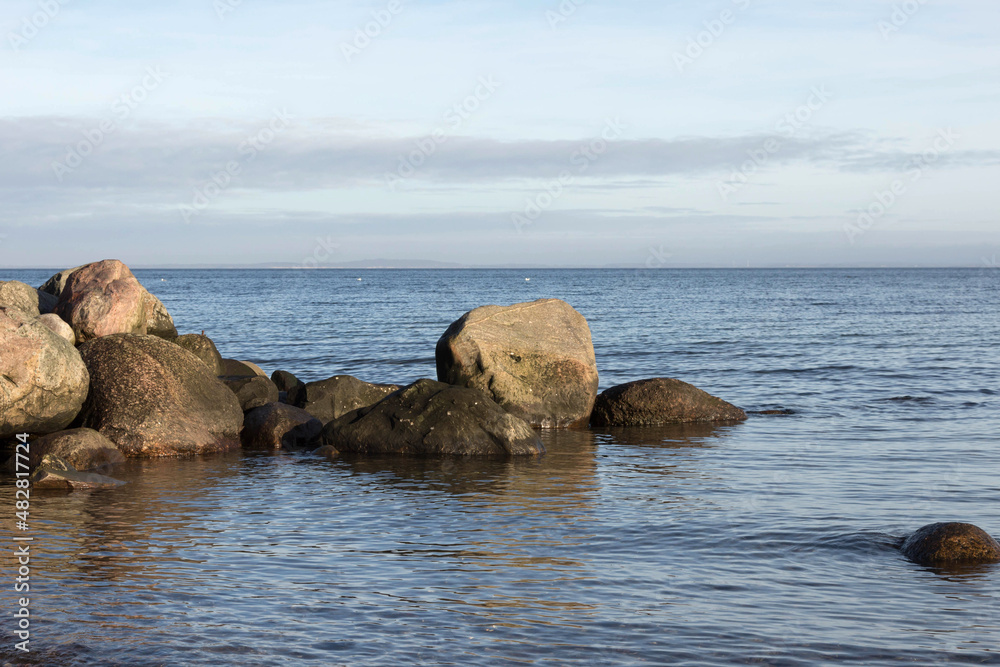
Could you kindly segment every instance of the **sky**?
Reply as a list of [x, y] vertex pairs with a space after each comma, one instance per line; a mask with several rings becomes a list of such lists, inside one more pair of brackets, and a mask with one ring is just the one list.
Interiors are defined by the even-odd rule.
[[364, 1], [176, 0], [159, 4], [101, 0], [0, 0], [0, 267], [62, 268], [114, 257], [134, 267], [268, 265], [312, 268], [375, 259], [478, 265], [689, 267], [841, 266], [996, 266], [1000, 247], [997, 182], [1000, 175], [1000, 5], [994, 0], [722, 0], [711, 2], [572, 0], [388, 0]]

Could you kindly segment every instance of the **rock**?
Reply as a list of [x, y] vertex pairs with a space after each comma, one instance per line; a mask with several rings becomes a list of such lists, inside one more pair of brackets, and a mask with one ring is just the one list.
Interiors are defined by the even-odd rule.
[[42, 285], [37, 290], [47, 293], [54, 296], [58, 299], [62, 292], [70, 275], [83, 266], [80, 266], [62, 271], [52, 276]]
[[268, 378], [259, 376], [220, 376], [220, 380], [225, 384], [235, 393], [244, 412], [272, 403], [278, 403], [279, 393], [276, 386]]
[[452, 324], [437, 343], [436, 356], [438, 379], [443, 382], [477, 389], [488, 394], [503, 408], [534, 426], [548, 428], [586, 425], [597, 393], [598, 375], [589, 326], [583, 316], [566, 303], [556, 299], [545, 299], [506, 307], [488, 306], [475, 309]]
[[222, 372], [218, 374], [222, 376], [239, 377], [252, 377], [254, 376], [267, 377], [265, 373], [257, 366], [246, 362], [222, 358]]
[[323, 424], [307, 412], [295, 407], [279, 403], [271, 403], [251, 410], [245, 416], [241, 438], [244, 448], [263, 449], [303, 449], [319, 439]]
[[58, 431], [69, 425], [78, 414], [87, 395], [89, 378], [87, 370], [76, 347], [54, 333], [37, 318], [18, 309], [0, 306], [0, 438], [6, 438], [22, 432], [41, 434]]
[[215, 345], [210, 338], [202, 334], [186, 334], [173, 339], [173, 342], [178, 345], [187, 350], [203, 361], [213, 374], [217, 376], [224, 374], [223, 369], [222, 358]]
[[44, 313], [51, 313], [55, 302], [50, 295], [40, 292], [27, 284], [16, 281], [0, 281], [0, 306], [4, 306], [18, 309], [28, 314], [36, 317]]
[[291, 393], [295, 388], [305, 384], [290, 372], [282, 370], [277, 370], [272, 373], [271, 378], [280, 391]]
[[52, 313], [49, 313], [40, 315], [39, 321], [56, 334], [71, 344], [75, 346], [76, 342], [76, 338], [72, 328], [56, 314]]
[[80, 472], [67, 462], [56, 456], [50, 454], [44, 456], [39, 466], [29, 477], [33, 490], [44, 490], [57, 489], [64, 490], [113, 488], [126, 483], [101, 475], [93, 473]]
[[78, 268], [70, 274], [60, 295], [55, 312], [73, 327], [77, 340], [81, 342], [107, 335], [118, 333], [148, 334], [171, 338], [177, 335], [172, 320], [161, 302], [143, 287], [124, 264], [117, 260], [105, 260]]
[[58, 302], [58, 298], [40, 290], [35, 290], [38, 297], [38, 306], [40, 315], [53, 314], [56, 306]]
[[334, 447], [330, 445], [325, 445], [313, 451], [312, 454], [332, 460], [339, 456], [339, 451]]
[[397, 385], [368, 383], [347, 375], [340, 375], [325, 380], [299, 385], [289, 392], [288, 400], [291, 404], [305, 410], [321, 421], [324, 425], [348, 412], [373, 405], [401, 387]]
[[79, 349], [90, 373], [90, 391], [81, 413], [82, 425], [99, 431], [113, 442], [128, 457], [158, 457], [210, 453], [239, 447], [239, 435], [243, 421], [243, 412], [234, 393], [215, 377], [202, 361], [183, 348], [157, 337], [131, 334], [114, 334], [86, 342]]
[[592, 426], [639, 426], [675, 423], [737, 421], [748, 418], [744, 411], [691, 385], [675, 379], [665, 378], [655, 378], [633, 382], [609, 388], [597, 398], [591, 418]]
[[[123, 462], [125, 457], [110, 440], [92, 429], [81, 428], [61, 431], [30, 440], [30, 452], [27, 464], [30, 470], [36, 470], [45, 456], [54, 456], [66, 462], [77, 470], [87, 470], [105, 467]], [[7, 464], [8, 471], [15, 472], [16, 457], [11, 457]]]
[[545, 451], [538, 435], [526, 422], [504, 411], [483, 392], [424, 379], [391, 394], [376, 405], [350, 412], [327, 424], [322, 432], [322, 443], [340, 451], [373, 455], [384, 454], [419, 456], [448, 455], [475, 456], [500, 456], [537, 455]]
[[902, 553], [913, 562], [923, 565], [971, 564], [1000, 562], [1000, 544], [992, 537], [980, 528], [968, 523], [936, 523], [921, 528], [904, 541], [901, 547]]

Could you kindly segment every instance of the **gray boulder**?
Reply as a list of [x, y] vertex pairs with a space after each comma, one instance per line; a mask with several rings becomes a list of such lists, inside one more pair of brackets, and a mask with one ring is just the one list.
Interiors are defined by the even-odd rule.
[[591, 418], [591, 426], [639, 426], [697, 422], [727, 422], [744, 420], [748, 417], [743, 410], [682, 381], [669, 378], [656, 378], [632, 382], [607, 389], [597, 398]]
[[244, 447], [252, 449], [279, 449], [283, 448], [292, 450], [306, 448], [319, 439], [323, 424], [307, 412], [296, 407], [280, 403], [271, 403], [246, 412], [241, 438]]
[[477, 389], [486, 393], [504, 409], [539, 428], [586, 426], [597, 394], [598, 375], [589, 326], [583, 316], [566, 303], [556, 299], [544, 299], [505, 307], [489, 306], [474, 309], [452, 324], [436, 344], [436, 359], [438, 379], [443, 382]]
[[0, 281], [0, 305], [19, 309], [26, 313], [37, 317], [43, 313], [52, 313], [56, 300], [50, 295], [18, 281]]
[[74, 346], [53, 332], [37, 318], [19, 309], [0, 306], [0, 438], [6, 438], [22, 432], [41, 434], [59, 431], [71, 423], [80, 411], [88, 390], [89, 375], [79, 353]]
[[441, 455], [505, 457], [542, 454], [545, 450], [538, 435], [526, 422], [504, 411], [483, 392], [424, 379], [391, 394], [376, 405], [347, 413], [326, 425], [322, 433], [322, 444], [331, 446], [341, 452], [374, 455], [434, 456]]
[[222, 358], [214, 343], [209, 337], [202, 334], [185, 334], [173, 339], [174, 343], [187, 350], [203, 361], [213, 374], [217, 376], [224, 375], [223, 370]]
[[[43, 458], [49, 455], [57, 457], [65, 461], [77, 470], [88, 470], [106, 467], [123, 462], [125, 457], [112, 442], [98, 432], [88, 428], [81, 428], [61, 431], [30, 440], [30, 454], [27, 462], [21, 459], [22, 467], [26, 462], [30, 470], [34, 470], [40, 465]], [[6, 465], [9, 472], [16, 472], [16, 456], [11, 458]]]
[[74, 272], [82, 267], [80, 266], [61, 271], [52, 276], [37, 289], [40, 291], [54, 296], [58, 299], [62, 292], [70, 275]]
[[305, 410], [321, 421], [324, 425], [349, 412], [373, 405], [400, 388], [400, 385], [367, 383], [352, 376], [340, 375], [325, 380], [298, 385], [289, 391], [288, 399], [289, 403]]
[[986, 532], [974, 525], [966, 523], [936, 523], [921, 528], [904, 541], [901, 548], [902, 553], [913, 562], [926, 566], [957, 564], [979, 564], [1000, 562], [1000, 544]]
[[244, 412], [272, 403], [279, 402], [279, 393], [277, 387], [268, 378], [259, 376], [221, 376], [219, 379], [235, 393]]
[[79, 349], [90, 373], [90, 391], [81, 413], [82, 425], [100, 431], [128, 457], [158, 457], [189, 455], [223, 451], [240, 447], [239, 435], [243, 422], [243, 413], [236, 395], [213, 375], [202, 361], [186, 350], [159, 337], [130, 334], [113, 334], [86, 342]]

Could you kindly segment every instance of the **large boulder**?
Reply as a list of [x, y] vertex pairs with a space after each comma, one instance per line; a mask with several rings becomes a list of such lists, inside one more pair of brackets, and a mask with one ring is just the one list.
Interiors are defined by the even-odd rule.
[[[125, 457], [112, 442], [98, 432], [88, 428], [78, 428], [54, 433], [30, 440], [30, 454], [27, 462], [21, 460], [22, 466], [26, 463], [32, 471], [39, 466], [43, 458], [48, 455], [56, 456], [65, 461], [78, 470], [91, 470], [117, 464], [124, 461]], [[7, 464], [7, 470], [15, 473], [16, 457], [11, 457]]]
[[113, 334], [86, 342], [79, 349], [90, 373], [90, 391], [81, 413], [82, 425], [97, 430], [114, 442], [123, 453], [130, 457], [158, 457], [187, 455], [223, 451], [239, 447], [239, 435], [243, 421], [243, 413], [236, 395], [216, 378], [201, 360], [179, 346], [157, 337], [131, 334]]
[[373, 406], [350, 412], [327, 424], [322, 432], [322, 445], [329, 445], [342, 452], [376, 455], [386, 454], [416, 456], [452, 455], [467, 456], [499, 456], [538, 455], [545, 451], [538, 434], [524, 421], [504, 411], [483, 392], [424, 379], [393, 393]]
[[163, 304], [140, 284], [126, 265], [117, 260], [103, 260], [76, 269], [68, 276], [54, 311], [73, 327], [77, 340], [81, 342], [107, 335], [118, 333], [150, 334], [170, 338], [176, 337], [177, 333], [172, 321]]
[[50, 295], [18, 281], [0, 281], [0, 305], [19, 309], [31, 315], [38, 316], [45, 313], [51, 313], [55, 305], [56, 300]]
[[19, 309], [0, 306], [0, 438], [6, 438], [19, 433], [43, 434], [58, 431], [70, 424], [79, 412], [88, 392], [89, 375], [79, 353], [74, 346], [53, 332], [37, 318]]
[[640, 426], [698, 422], [727, 422], [744, 420], [748, 417], [743, 410], [682, 381], [669, 378], [656, 378], [632, 382], [610, 388], [597, 397], [590, 422], [594, 426]]
[[231, 389], [238, 398], [241, 408], [245, 412], [272, 403], [279, 402], [279, 393], [277, 387], [268, 378], [259, 376], [222, 376], [218, 378]]
[[324, 425], [349, 412], [373, 405], [400, 388], [400, 385], [367, 383], [352, 376], [343, 375], [332, 377], [326, 380], [297, 385], [288, 394], [288, 403], [305, 410], [321, 421]]
[[537, 427], [549, 428], [586, 425], [597, 394], [598, 374], [589, 326], [583, 316], [565, 302], [554, 298], [504, 307], [486, 306], [471, 311], [452, 324], [437, 343], [436, 356], [438, 379], [443, 382], [477, 389], [489, 395], [504, 409]]
[[902, 553], [913, 562], [923, 565], [975, 564], [1000, 562], [1000, 544], [986, 532], [974, 525], [966, 523], [936, 523], [921, 528], [904, 541], [901, 547]]
[[173, 339], [174, 343], [187, 350], [203, 361], [214, 375], [223, 375], [223, 369], [222, 358], [214, 343], [209, 337], [202, 334], [185, 334]]
[[52, 331], [71, 344], [75, 346], [76, 342], [76, 338], [73, 329], [63, 320], [59, 316], [52, 313], [46, 313], [39, 316], [39, 321]]
[[324, 425], [307, 412], [296, 407], [280, 403], [271, 403], [246, 412], [241, 438], [243, 447], [253, 449], [302, 449], [317, 441]]

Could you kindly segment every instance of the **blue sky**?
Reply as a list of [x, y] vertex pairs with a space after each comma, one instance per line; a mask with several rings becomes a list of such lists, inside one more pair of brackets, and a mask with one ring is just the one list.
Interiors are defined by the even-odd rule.
[[375, 258], [422, 259], [465, 264], [535, 264], [555, 266], [758, 266], [983, 265], [1000, 251], [996, 180], [1000, 174], [1000, 6], [991, 0], [646, 2], [575, 0], [537, 2], [184, 0], [154, 6], [116, 2], [0, 1], [0, 266], [63, 267], [112, 256], [135, 266], [202, 264], [278, 264], [318, 266]]

